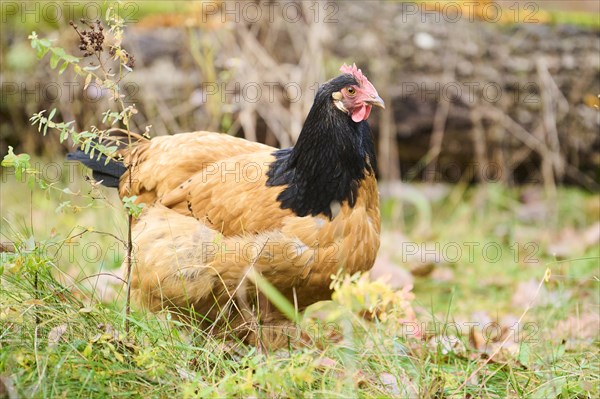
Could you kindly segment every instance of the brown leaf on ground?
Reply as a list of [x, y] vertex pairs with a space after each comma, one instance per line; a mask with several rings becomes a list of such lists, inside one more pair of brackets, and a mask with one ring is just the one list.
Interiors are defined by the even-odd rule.
[[410, 268], [411, 274], [414, 276], [421, 277], [425, 277], [429, 275], [434, 271], [435, 265], [432, 263], [413, 263]]
[[539, 306], [559, 306], [565, 303], [571, 296], [571, 291], [567, 290], [557, 291], [549, 291], [544, 284], [538, 290], [539, 282], [534, 279], [531, 279], [527, 281], [519, 283], [512, 297], [512, 305], [520, 309], [526, 309], [528, 305], [532, 307]]
[[589, 247], [600, 244], [600, 222], [598, 222], [583, 230], [576, 230], [571, 227], [569, 227], [563, 230], [548, 247], [547, 253], [560, 259], [566, 259], [582, 255]]
[[469, 342], [470, 346], [476, 350], [481, 351], [485, 350], [486, 345], [486, 341], [480, 331], [474, 327], [470, 327], [469, 332]]
[[370, 385], [372, 382], [370, 377], [364, 372], [360, 370], [358, 370], [353, 374], [352, 379], [354, 381], [355, 387], [363, 389]]
[[534, 279], [531, 279], [527, 281], [519, 283], [512, 297], [512, 305], [518, 308], [523, 309], [530, 305], [532, 306], [545, 305], [549, 304], [549, 295], [547, 289], [543, 286], [538, 290], [539, 282]]
[[460, 356], [466, 355], [466, 349], [464, 344], [460, 338], [456, 336], [452, 335], [436, 335], [432, 336], [428, 342], [429, 347], [434, 351], [439, 350], [442, 354], [446, 355], [450, 353]]
[[588, 342], [600, 339], [600, 315], [595, 312], [586, 312], [581, 314], [575, 314], [571, 315], [566, 319], [559, 321], [554, 329], [554, 334], [556, 338], [561, 338], [566, 339], [567, 348], [575, 348], [583, 342]]
[[419, 398], [444, 398], [444, 388], [446, 384], [445, 380], [441, 374], [433, 374], [419, 389]]
[[0, 376], [0, 398], [13, 399], [18, 399], [19, 397], [14, 383], [11, 376]]
[[188, 370], [183, 367], [176, 365], [175, 367], [180, 377], [183, 381], [192, 381], [196, 379], [196, 373], [192, 371]]
[[397, 396], [401, 394], [401, 391], [396, 377], [389, 373], [382, 373], [379, 375], [379, 379], [387, 391], [390, 395]]
[[500, 355], [508, 356], [509, 354], [513, 355], [517, 353], [521, 342], [520, 338], [524, 333], [520, 331], [521, 326], [518, 323], [518, 318], [512, 315], [508, 315], [501, 320], [493, 320], [486, 312], [475, 312], [470, 323], [475, 323], [469, 327], [468, 336], [469, 346], [479, 352], [483, 355], [488, 356], [499, 350]]
[[57, 345], [60, 341], [67, 330], [68, 328], [67, 324], [61, 324], [51, 329], [48, 335], [48, 347], [51, 348]]
[[337, 361], [328, 357], [324, 357], [316, 359], [315, 358], [314, 364], [316, 368], [324, 370], [325, 369], [331, 369], [337, 367]]
[[4, 252], [8, 253], [12, 253], [16, 252], [16, 249], [14, 243], [10, 242], [0, 242], [0, 253], [4, 253]]

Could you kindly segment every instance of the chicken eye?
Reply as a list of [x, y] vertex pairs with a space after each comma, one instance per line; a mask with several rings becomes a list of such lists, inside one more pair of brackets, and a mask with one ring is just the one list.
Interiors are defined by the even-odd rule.
[[356, 91], [354, 87], [349, 87], [347, 88], [347, 92], [350, 96], [354, 96], [356, 93]]

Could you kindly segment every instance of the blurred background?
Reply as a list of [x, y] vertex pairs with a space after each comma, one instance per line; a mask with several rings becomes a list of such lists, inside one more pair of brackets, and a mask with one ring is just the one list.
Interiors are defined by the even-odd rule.
[[[460, 181], [544, 184], [546, 188], [561, 182], [596, 191], [600, 183], [600, 146], [598, 100], [600, 89], [600, 28], [598, 1], [464, 1], [238, 2], [202, 1], [183, 2], [122, 1], [120, 13], [128, 23], [123, 46], [136, 58], [135, 70], [123, 82], [126, 103], [138, 106], [134, 127], [141, 132], [150, 124], [152, 136], [197, 130], [221, 131], [283, 148], [294, 144], [319, 84], [334, 76], [343, 62], [356, 63], [375, 85], [387, 104], [387, 111], [374, 113], [370, 119], [377, 141], [381, 179], [456, 183]], [[2, 99], [0, 109], [0, 152], [6, 153], [8, 144], [20, 150], [37, 154], [66, 152], [53, 136], [42, 140], [27, 119], [35, 112], [56, 107], [64, 121], [75, 120], [78, 128], [98, 124], [98, 113], [111, 102], [92, 85], [85, 93], [71, 70], [59, 77], [42, 62], [38, 62], [27, 38], [33, 30], [79, 57], [78, 38], [68, 22], [82, 17], [93, 20], [104, 15], [106, 5], [101, 2], [7, 2], [2, 3]]]
[[[280, 147], [294, 145], [319, 84], [337, 75], [343, 62], [358, 64], [386, 102], [386, 110], [374, 110], [369, 119], [377, 144], [382, 220], [381, 247], [372, 275], [385, 278], [392, 287], [413, 292], [418, 321], [444, 320], [501, 326], [501, 333], [486, 342], [478, 329], [466, 329], [469, 348], [489, 354], [502, 344], [515, 354], [523, 341], [501, 342], [520, 319], [535, 327], [526, 334], [533, 356], [519, 358], [528, 368], [541, 397], [594, 397], [598, 395], [555, 394], [555, 385], [544, 383], [559, 370], [580, 381], [570, 385], [558, 376], [556, 386], [587, 393], [592, 380], [598, 393], [597, 365], [599, 356], [600, 302], [598, 287], [600, 272], [600, 110], [600, 6], [598, 1], [452, 1], [190, 1], [121, 1], [119, 13], [127, 22], [123, 45], [135, 58], [135, 68], [121, 82], [125, 103], [137, 106], [132, 129], [158, 136], [196, 130], [219, 131]], [[84, 180], [90, 172], [63, 159], [71, 144], [60, 144], [55, 131], [43, 136], [28, 122], [32, 114], [57, 107], [55, 120], [74, 121], [77, 129], [103, 128], [102, 113], [108, 108], [118, 109], [107, 94], [90, 85], [87, 90], [69, 67], [62, 76], [49, 67], [49, 56], [38, 61], [27, 37], [32, 31], [81, 58], [78, 36], [69, 25], [69, 20], [105, 18], [105, 2], [19, 2], [1, 1], [1, 52], [0, 153], [4, 156], [10, 147], [32, 155], [32, 164], [53, 188], [43, 192], [15, 179], [13, 169], [2, 168], [0, 191], [1, 224], [0, 239], [4, 244], [22, 242], [25, 248], [52, 244], [53, 272], [63, 281], [89, 285], [83, 300], [123, 301], [122, 283], [114, 277], [123, 259], [123, 245], [114, 237], [126, 237], [126, 217], [116, 193]], [[543, 284], [546, 267], [552, 276]]]

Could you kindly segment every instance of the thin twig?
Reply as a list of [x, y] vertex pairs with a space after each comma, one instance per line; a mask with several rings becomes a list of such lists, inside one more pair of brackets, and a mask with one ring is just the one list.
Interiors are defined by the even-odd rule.
[[[437, 168], [437, 161], [442, 148], [443, 140], [451, 103], [451, 99], [444, 97], [443, 89], [439, 94], [439, 100], [437, 109], [434, 117], [432, 133], [430, 141], [430, 148], [428, 152], [425, 156], [425, 164], [427, 165], [425, 169], [425, 180], [432, 182], [435, 178], [435, 172]], [[443, 79], [444, 83], [452, 82], [456, 76], [455, 72], [457, 60], [456, 52], [452, 51], [446, 56], [449, 58], [446, 62], [446, 66], [443, 73]]]
[[80, 284], [85, 281], [91, 278], [102, 276], [108, 276], [113, 277], [116, 279], [120, 280], [122, 283], [127, 284], [127, 281], [120, 277], [112, 273], [102, 272], [98, 273], [96, 273], [85, 277], [78, 281], [76, 281], [76, 284]]
[[[125, 331], [128, 335], [130, 326], [129, 318], [131, 311], [130, 304], [131, 300], [131, 282], [132, 260], [132, 225], [133, 217], [130, 213], [128, 216], [128, 232], [126, 252], [127, 276], [126, 305], [125, 316]], [[131, 186], [131, 172], [129, 175], [129, 183]]]

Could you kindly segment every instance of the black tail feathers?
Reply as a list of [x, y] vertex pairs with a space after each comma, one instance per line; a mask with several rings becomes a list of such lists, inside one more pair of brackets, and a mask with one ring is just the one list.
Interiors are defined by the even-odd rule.
[[91, 158], [81, 150], [77, 150], [77, 151], [67, 154], [67, 159], [80, 162], [92, 170], [94, 179], [101, 182], [103, 186], [118, 188], [120, 177], [124, 174], [127, 169], [122, 163], [111, 159], [106, 163], [107, 158], [105, 155], [101, 155], [99, 159], [97, 155]]

